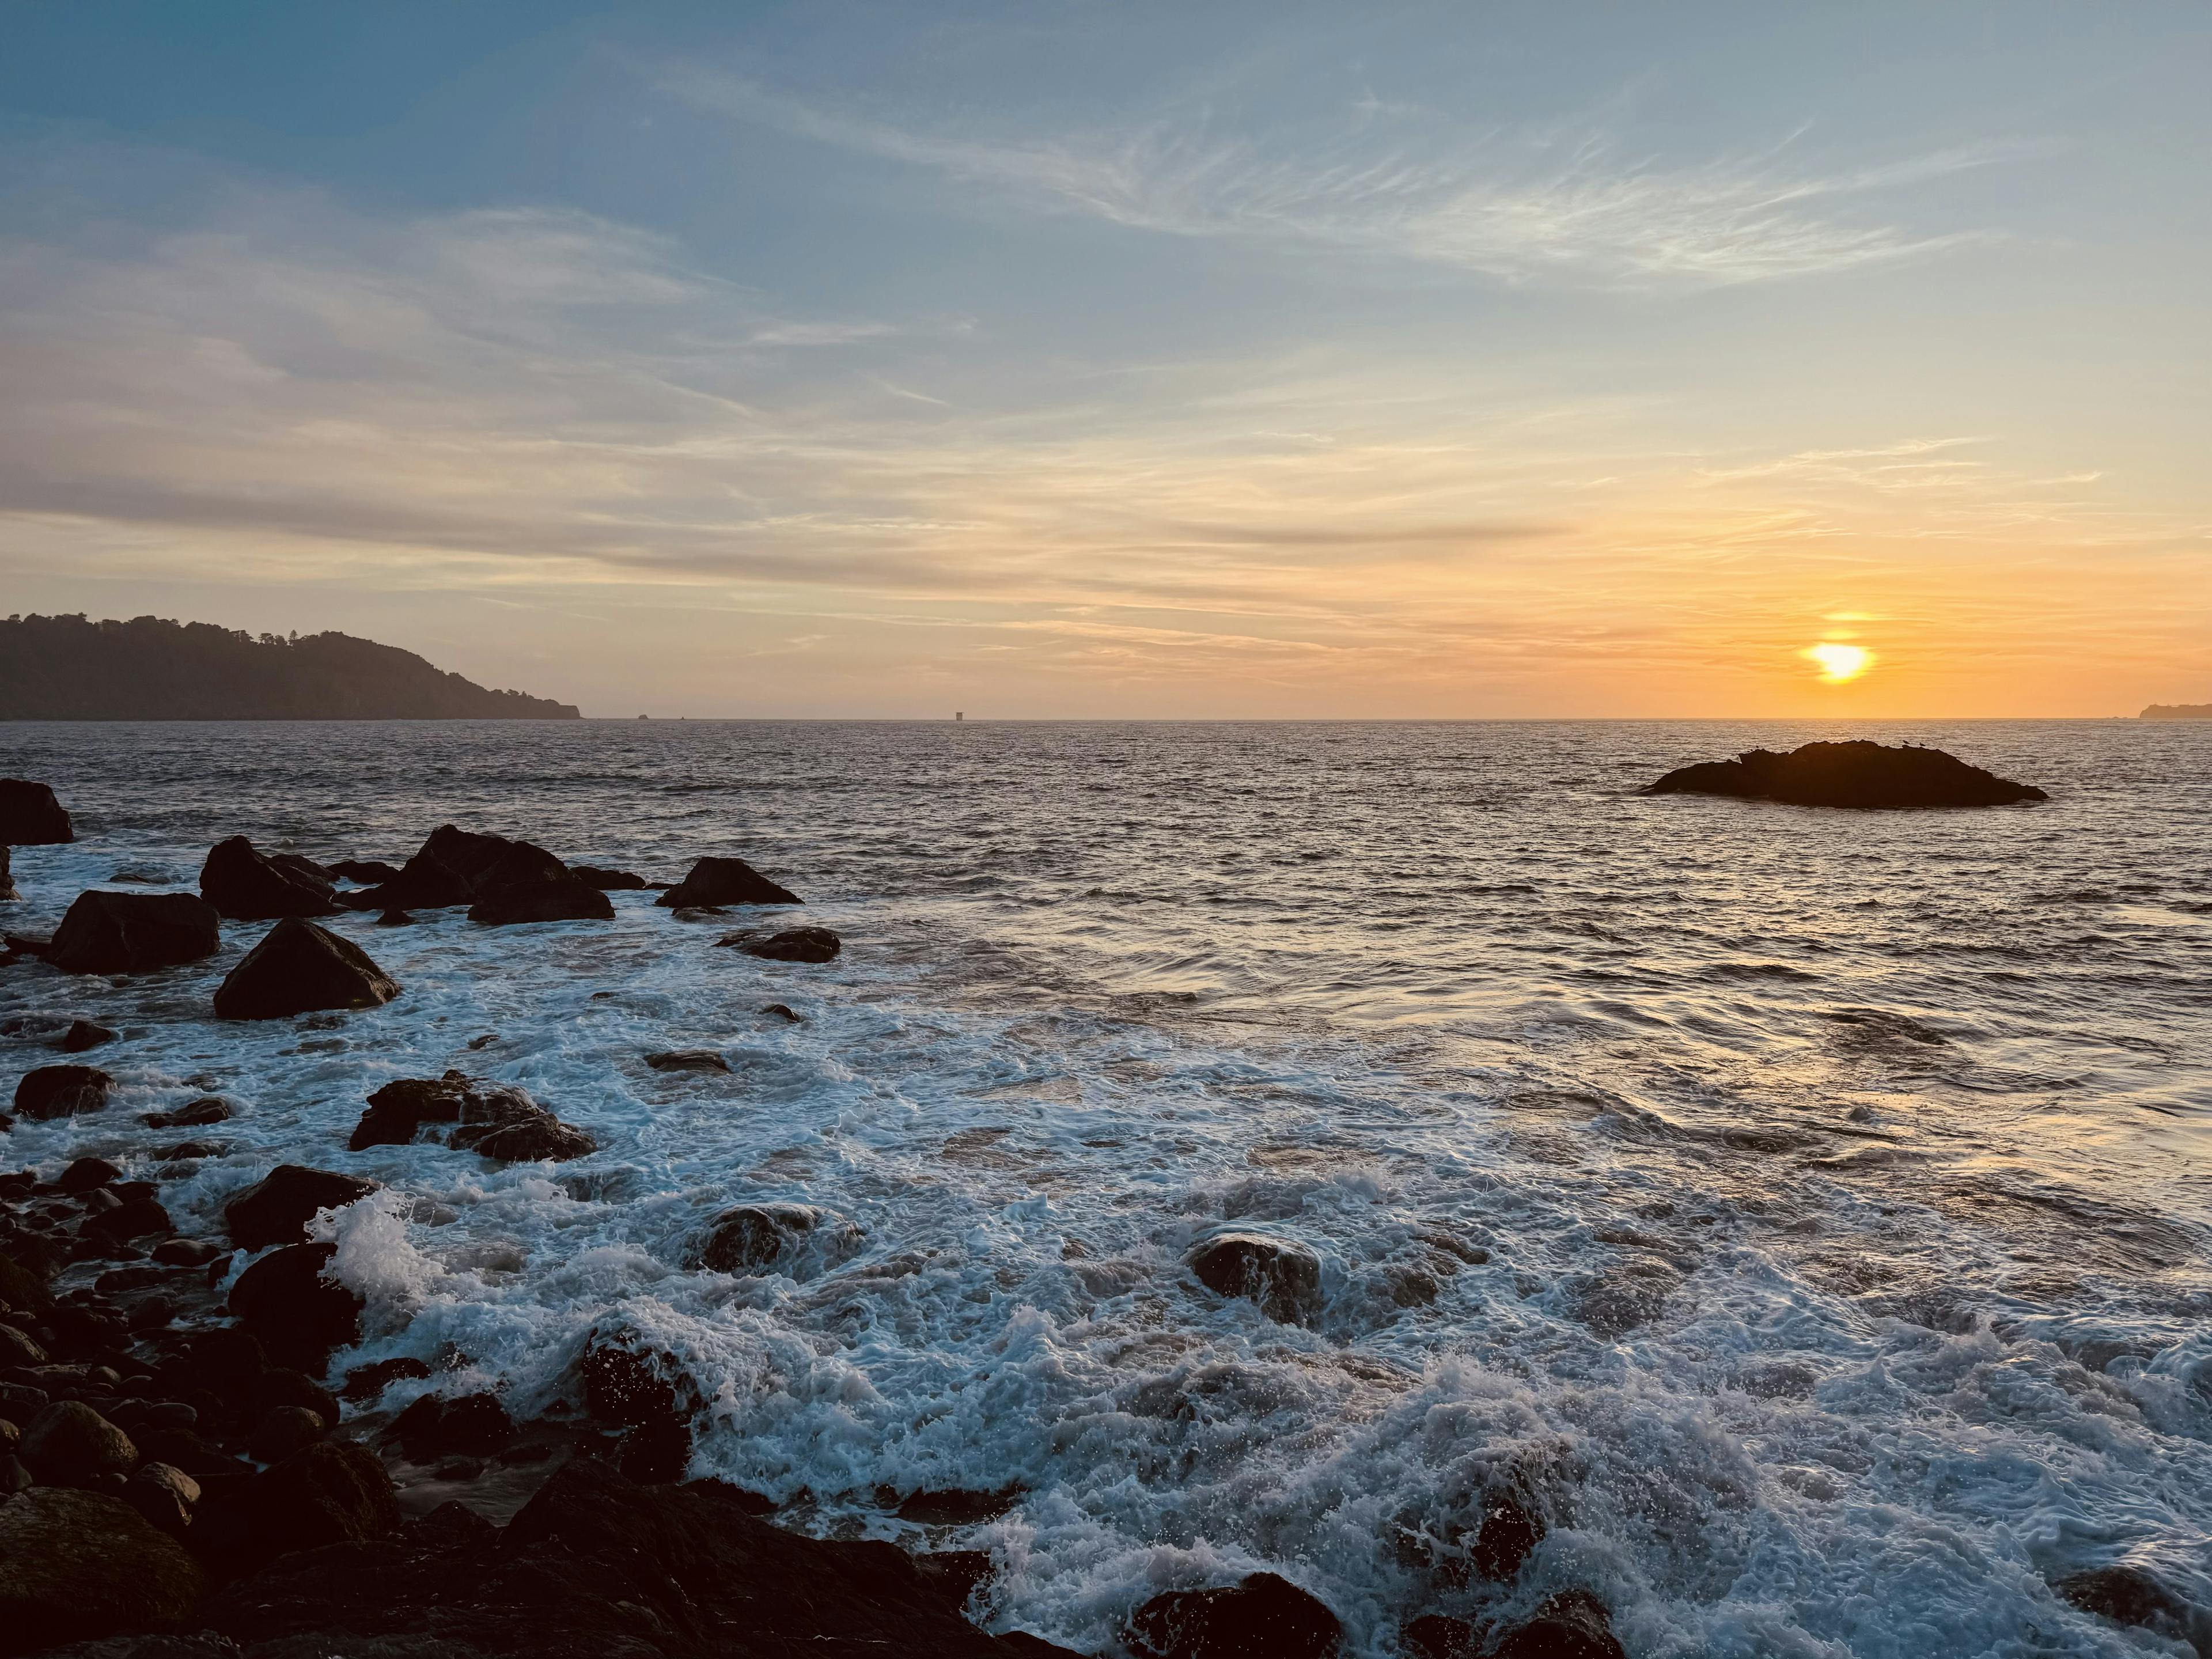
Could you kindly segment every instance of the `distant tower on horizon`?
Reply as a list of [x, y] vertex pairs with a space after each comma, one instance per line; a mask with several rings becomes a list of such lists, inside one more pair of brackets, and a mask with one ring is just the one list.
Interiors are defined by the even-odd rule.
[[956, 711], [956, 723], [964, 722], [964, 711]]

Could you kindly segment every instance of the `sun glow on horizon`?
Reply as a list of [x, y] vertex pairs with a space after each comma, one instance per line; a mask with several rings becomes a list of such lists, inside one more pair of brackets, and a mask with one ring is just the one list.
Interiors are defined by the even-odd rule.
[[1801, 654], [1819, 665], [1822, 682], [1833, 684], [1849, 683], [1867, 672], [1877, 660], [1874, 653], [1863, 647], [1838, 641], [1824, 641], [1805, 649]]

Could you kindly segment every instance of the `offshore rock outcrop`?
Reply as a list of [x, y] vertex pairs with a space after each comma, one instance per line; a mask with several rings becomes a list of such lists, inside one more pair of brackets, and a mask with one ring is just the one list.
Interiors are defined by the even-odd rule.
[[398, 1079], [380, 1088], [368, 1097], [368, 1107], [349, 1140], [349, 1149], [358, 1152], [379, 1145], [404, 1144], [416, 1139], [428, 1125], [454, 1125], [443, 1138], [447, 1145], [503, 1162], [560, 1161], [588, 1155], [597, 1145], [587, 1133], [562, 1121], [520, 1087], [475, 1079], [451, 1069], [438, 1079]]
[[277, 860], [258, 853], [246, 836], [235, 836], [216, 844], [207, 856], [198, 877], [201, 896], [225, 919], [251, 921], [325, 915], [337, 910], [332, 884], [319, 867], [300, 859]]
[[288, 1017], [311, 1011], [367, 1009], [392, 1000], [402, 989], [364, 951], [347, 939], [300, 917], [283, 919], [234, 967], [214, 994], [214, 1011], [220, 1018], [257, 1019]]
[[0, 778], [0, 847], [70, 843], [75, 840], [71, 818], [49, 785], [25, 779]]
[[214, 908], [191, 894], [136, 894], [94, 890], [81, 893], [72, 903], [43, 954], [51, 965], [69, 973], [108, 975], [146, 973], [213, 956], [220, 947], [219, 918]]
[[675, 908], [731, 905], [793, 905], [804, 902], [796, 895], [765, 876], [742, 859], [732, 857], [703, 857], [696, 860], [684, 878], [654, 901], [661, 908]]
[[2003, 779], [1939, 750], [1856, 741], [1810, 743], [1785, 754], [1765, 750], [1747, 750], [1734, 760], [1698, 763], [1671, 770], [1638, 793], [1645, 794], [1701, 793], [1803, 805], [1897, 810], [1990, 806], [2045, 801], [2050, 797], [2040, 788]]

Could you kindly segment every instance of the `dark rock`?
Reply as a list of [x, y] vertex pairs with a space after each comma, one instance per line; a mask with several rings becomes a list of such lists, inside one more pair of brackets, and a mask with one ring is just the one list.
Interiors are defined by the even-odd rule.
[[65, 973], [110, 975], [143, 973], [205, 958], [220, 949], [219, 920], [214, 908], [191, 894], [134, 894], [94, 890], [81, 893], [70, 906], [46, 953], [46, 960]]
[[115, 1242], [153, 1237], [164, 1237], [173, 1231], [173, 1225], [164, 1206], [152, 1198], [133, 1198], [85, 1222], [82, 1232]]
[[248, 1442], [248, 1452], [256, 1461], [266, 1464], [280, 1462], [321, 1440], [331, 1425], [319, 1413], [301, 1405], [284, 1405], [266, 1412], [254, 1426]]
[[597, 1149], [587, 1133], [561, 1122], [520, 1087], [477, 1080], [459, 1071], [448, 1071], [441, 1079], [401, 1079], [383, 1086], [369, 1097], [368, 1108], [349, 1141], [350, 1150], [410, 1141], [425, 1124], [451, 1123], [456, 1126], [447, 1136], [447, 1145], [505, 1162], [573, 1158]]
[[125, 1502], [159, 1530], [174, 1536], [188, 1529], [202, 1491], [199, 1482], [185, 1472], [169, 1464], [149, 1461], [143, 1463], [131, 1474], [122, 1494]]
[[224, 1247], [207, 1239], [167, 1239], [154, 1248], [152, 1257], [155, 1261], [164, 1265], [189, 1267], [202, 1267], [231, 1253]]
[[268, 855], [271, 862], [302, 878], [319, 883], [327, 887], [334, 884], [337, 879], [335, 873], [327, 866], [296, 853], [282, 852]]
[[767, 1005], [762, 1010], [763, 1013], [775, 1016], [789, 1023], [797, 1024], [805, 1023], [803, 1017], [787, 1006], [779, 1002]]
[[306, 1224], [319, 1212], [347, 1206], [378, 1190], [378, 1183], [338, 1173], [288, 1164], [276, 1167], [268, 1176], [225, 1206], [224, 1216], [228, 1232], [236, 1246], [254, 1252], [271, 1245], [298, 1243], [306, 1239]]
[[80, 1019], [73, 1021], [65, 1032], [53, 1045], [62, 1052], [72, 1054], [82, 1053], [117, 1039], [118, 1034], [112, 1030], [88, 1021]]
[[1014, 1486], [994, 1491], [955, 1488], [921, 1491], [910, 1494], [898, 1503], [895, 1510], [899, 1518], [922, 1525], [977, 1525], [999, 1518], [1010, 1512], [1024, 1494], [1024, 1487]]
[[470, 908], [468, 920], [482, 924], [503, 925], [577, 920], [611, 920], [613, 908], [602, 890], [563, 873], [559, 879], [538, 883], [512, 884], [493, 889]]
[[730, 1072], [731, 1068], [726, 1060], [718, 1052], [704, 1049], [691, 1049], [646, 1054], [644, 1058], [647, 1066], [657, 1071], [670, 1072]]
[[603, 890], [644, 890], [648, 884], [643, 878], [629, 872], [579, 865], [569, 866], [571, 873], [579, 879]]
[[350, 1291], [323, 1277], [337, 1248], [329, 1243], [302, 1243], [282, 1247], [249, 1266], [231, 1289], [229, 1310], [274, 1354], [318, 1373], [323, 1369], [330, 1349], [358, 1341], [360, 1299]]
[[1466, 1620], [1443, 1614], [1426, 1614], [1410, 1621], [1400, 1632], [1399, 1648], [1410, 1659], [1474, 1659], [1476, 1627]]
[[89, 1492], [40, 1486], [0, 1504], [0, 1651], [15, 1654], [66, 1642], [175, 1626], [190, 1614], [204, 1589], [201, 1571], [183, 1547], [116, 1498]]
[[1640, 792], [1650, 795], [1689, 793], [1772, 800], [1796, 805], [1878, 809], [1918, 809], [1996, 805], [2048, 800], [2043, 790], [1999, 778], [1939, 750], [1907, 745], [1892, 747], [1862, 739], [1845, 742], [1814, 742], [1785, 754], [1763, 750], [1747, 750], [1735, 760], [1694, 764], [1668, 772]]
[[2080, 1609], [2122, 1625], [2144, 1629], [2178, 1643], [2190, 1641], [2191, 1609], [2188, 1604], [2142, 1569], [2124, 1565], [2115, 1565], [2075, 1574], [2054, 1582], [2053, 1588], [2063, 1599]]
[[685, 878], [654, 901], [661, 908], [677, 908], [693, 906], [799, 904], [803, 902], [784, 887], [761, 874], [743, 859], [708, 857], [697, 860]]
[[1607, 1608], [1586, 1590], [1569, 1590], [1548, 1598], [1528, 1621], [1508, 1631], [1491, 1650], [1491, 1659], [1626, 1659], [1623, 1649], [1612, 1632]]
[[401, 1356], [350, 1369], [345, 1375], [342, 1393], [348, 1401], [364, 1401], [377, 1399], [390, 1383], [396, 1381], [427, 1379], [433, 1374], [427, 1364], [416, 1358]]
[[105, 1107], [113, 1079], [98, 1067], [77, 1065], [58, 1065], [34, 1068], [19, 1080], [13, 1097], [14, 1111], [23, 1117], [34, 1120], [49, 1120], [99, 1111]]
[[617, 1463], [624, 1478], [641, 1485], [667, 1485], [682, 1480], [688, 1470], [691, 1450], [691, 1437], [688, 1425], [672, 1420], [659, 1420], [635, 1427], [623, 1437]]
[[242, 834], [217, 843], [208, 854], [199, 875], [200, 895], [222, 916], [230, 920], [257, 921], [325, 915], [336, 909], [331, 880], [316, 866], [299, 867], [307, 861], [263, 856]]
[[0, 845], [20, 846], [70, 843], [75, 839], [70, 815], [59, 804], [51, 787], [31, 781], [0, 777]]
[[77, 1401], [61, 1401], [48, 1404], [24, 1425], [18, 1456], [44, 1486], [85, 1486], [106, 1474], [127, 1475], [140, 1458], [130, 1437], [89, 1406]]
[[413, 1401], [392, 1423], [388, 1432], [402, 1443], [410, 1459], [420, 1463], [444, 1455], [489, 1456], [504, 1448], [516, 1433], [514, 1420], [496, 1396], [484, 1391], [450, 1400], [428, 1394]]
[[302, 1407], [319, 1416], [326, 1426], [336, 1426], [342, 1414], [337, 1400], [307, 1374], [289, 1367], [271, 1367], [252, 1381], [249, 1396], [254, 1409], [265, 1413], [285, 1407]]
[[403, 909], [388, 908], [380, 912], [374, 925], [382, 927], [398, 927], [416, 925], [416, 918], [410, 913]]
[[371, 884], [385, 883], [395, 879], [401, 872], [398, 868], [380, 860], [343, 860], [334, 862], [325, 866], [331, 877], [359, 884]]
[[[51, 1358], [46, 1351], [32, 1336], [11, 1325], [0, 1324], [0, 1370], [46, 1365]], [[12, 1452], [15, 1447], [11, 1444], [1, 1449]]]
[[0, 1502], [36, 1485], [35, 1479], [19, 1459], [11, 1455], [0, 1455]]
[[93, 1157], [82, 1157], [73, 1161], [55, 1181], [58, 1190], [67, 1194], [82, 1194], [108, 1186], [118, 1179], [121, 1171], [106, 1160]]
[[[0, 902], [15, 901], [21, 896], [13, 880], [9, 848], [4, 844], [0, 844]], [[12, 960], [14, 953], [11, 947], [5, 957], [0, 960]]]
[[226, 1148], [220, 1144], [194, 1141], [184, 1141], [155, 1150], [151, 1156], [157, 1160], [166, 1163], [193, 1162], [222, 1155]]
[[678, 1381], [683, 1372], [670, 1355], [638, 1347], [615, 1334], [594, 1330], [588, 1337], [580, 1363], [586, 1411], [598, 1421], [613, 1425], [635, 1428], [671, 1422], [684, 1427], [689, 1417], [680, 1405]]
[[1616, 1262], [1598, 1274], [1577, 1281], [1569, 1291], [1572, 1310], [1594, 1334], [1611, 1340], [1655, 1320], [1681, 1279], [1681, 1273], [1665, 1261], [1638, 1257]]
[[228, 1103], [217, 1097], [204, 1097], [174, 1110], [144, 1115], [140, 1121], [150, 1127], [167, 1128], [204, 1127], [228, 1120], [234, 1114]]
[[794, 1203], [772, 1202], [735, 1206], [717, 1215], [684, 1258], [684, 1267], [735, 1274], [763, 1272], [793, 1253], [828, 1221], [839, 1225], [823, 1209]]
[[586, 1156], [597, 1150], [595, 1140], [586, 1133], [541, 1110], [534, 1116], [493, 1125], [460, 1125], [448, 1137], [448, 1144], [458, 1150], [471, 1151], [495, 1162], [506, 1164], [548, 1161], [566, 1161]]
[[1202, 1242], [1190, 1253], [1187, 1262], [1201, 1282], [1218, 1295], [1249, 1298], [1270, 1317], [1284, 1322], [1304, 1322], [1317, 1313], [1320, 1304], [1320, 1261], [1311, 1251], [1287, 1241], [1254, 1232], [1237, 1231], [1218, 1234]]
[[842, 950], [842, 940], [835, 932], [825, 927], [808, 927], [779, 932], [763, 939], [733, 935], [716, 942], [720, 945], [734, 945], [747, 954], [767, 960], [811, 964], [824, 963], [836, 958]]
[[1319, 1600], [1273, 1573], [1255, 1573], [1232, 1588], [1166, 1592], [1151, 1598], [1133, 1613], [1124, 1631], [1125, 1642], [1140, 1659], [1329, 1659], [1340, 1650], [1343, 1634], [1338, 1618]]
[[1486, 1580], [1509, 1584], [1516, 1579], [1527, 1559], [1547, 1533], [1542, 1517], [1518, 1494], [1506, 1489], [1484, 1494], [1479, 1524], [1468, 1559], [1474, 1571]]
[[366, 908], [430, 908], [471, 903], [477, 896], [478, 882], [513, 843], [500, 836], [471, 834], [449, 824], [435, 829], [398, 873], [358, 897]]
[[337, 1544], [389, 1537], [398, 1531], [401, 1519], [393, 1486], [382, 1463], [373, 1453], [354, 1442], [325, 1438], [251, 1478], [210, 1487], [202, 1500], [193, 1528], [195, 1547], [233, 1571], [258, 1565], [286, 1555]]
[[358, 946], [313, 922], [295, 917], [283, 919], [233, 968], [215, 993], [214, 1007], [218, 1018], [241, 1019], [282, 1018], [316, 1010], [370, 1008], [391, 1001], [401, 990]]

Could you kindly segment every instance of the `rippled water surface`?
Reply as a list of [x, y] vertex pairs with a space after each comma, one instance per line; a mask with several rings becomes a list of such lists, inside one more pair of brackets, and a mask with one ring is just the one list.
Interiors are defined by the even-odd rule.
[[[17, 1164], [94, 1151], [127, 1163], [165, 1139], [137, 1115], [216, 1088], [240, 1103], [222, 1156], [167, 1197], [197, 1223], [279, 1158], [373, 1175], [396, 1194], [344, 1216], [343, 1272], [370, 1297], [371, 1354], [412, 1352], [459, 1368], [443, 1387], [501, 1386], [523, 1413], [574, 1390], [574, 1357], [592, 1325], [627, 1322], [683, 1357], [710, 1403], [695, 1463], [787, 1499], [802, 1523], [994, 1552], [990, 1620], [1099, 1651], [1144, 1595], [1271, 1565], [1336, 1607], [1358, 1652], [1386, 1656], [1417, 1612], [1503, 1615], [1570, 1584], [1597, 1590], [1632, 1655], [2185, 1653], [2069, 1607], [2049, 1580], [2125, 1561], [2212, 1606], [2212, 1281], [2204, 1266], [2212, 1079], [2212, 726], [2086, 724], [948, 725], [594, 723], [568, 725], [0, 726], [0, 771], [51, 781], [78, 816], [78, 844], [19, 851], [11, 930], [44, 930], [85, 885], [191, 882], [214, 839], [396, 861], [446, 820], [671, 879], [700, 853], [738, 852], [799, 891], [847, 948], [828, 968], [761, 963], [628, 893], [612, 921], [483, 929], [448, 911], [404, 931], [338, 920], [407, 989], [385, 1010], [240, 1028], [211, 1019], [209, 992], [263, 926], [228, 924], [218, 960], [126, 982], [0, 972], [0, 1042], [20, 1071], [56, 1018], [89, 1015], [125, 1032], [100, 1057], [123, 1086], [103, 1117], [16, 1128], [3, 1151]], [[2050, 789], [2048, 805], [1961, 813], [1862, 814], [1632, 793], [1667, 766], [1838, 734], [1914, 739]], [[501, 1169], [435, 1146], [343, 1150], [369, 1089], [456, 1065], [522, 1085], [600, 1143], [582, 1163]], [[849, 1218], [860, 1243], [757, 1279], [681, 1270], [684, 1244], [717, 1209], [744, 1197], [805, 1200]], [[1295, 1240], [1322, 1260], [1320, 1308], [1301, 1326], [1209, 1293], [1182, 1265], [1193, 1244], [1231, 1224]], [[1524, 1486], [1551, 1528], [1517, 1585], [1450, 1586], [1414, 1547], [1502, 1480]], [[1020, 1500], [995, 1522], [921, 1532], [890, 1518], [887, 1495], [1013, 1485]], [[643, 1054], [713, 1046], [731, 1075], [653, 1073]]]

